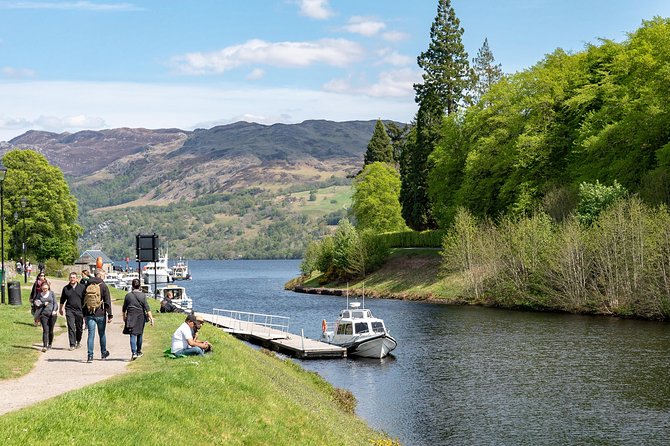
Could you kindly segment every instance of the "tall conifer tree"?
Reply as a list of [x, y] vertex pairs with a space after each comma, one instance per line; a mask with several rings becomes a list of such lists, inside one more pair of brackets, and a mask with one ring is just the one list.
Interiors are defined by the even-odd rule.
[[423, 230], [435, 227], [427, 190], [427, 180], [430, 169], [428, 157], [439, 142], [439, 127], [446, 113], [448, 115], [455, 113], [460, 105], [469, 102], [468, 91], [471, 87], [473, 77], [462, 41], [463, 30], [449, 0], [439, 0], [436, 17], [431, 27], [429, 48], [417, 57], [418, 66], [423, 69], [423, 83], [414, 85], [419, 110], [417, 114], [415, 138], [405, 146], [402, 161], [405, 165], [401, 166], [402, 183], [400, 197], [403, 215], [409, 227], [416, 230]]
[[503, 74], [501, 64], [495, 64], [495, 60], [492, 52], [490, 48], [486, 37], [482, 46], [478, 52], [477, 57], [473, 59], [473, 72], [474, 76], [473, 97], [474, 102], [478, 102], [484, 94], [488, 92], [492, 85], [499, 81]]
[[394, 163], [393, 150], [391, 140], [381, 119], [378, 119], [374, 129], [372, 137], [368, 144], [364, 159], [364, 166], [375, 162]]

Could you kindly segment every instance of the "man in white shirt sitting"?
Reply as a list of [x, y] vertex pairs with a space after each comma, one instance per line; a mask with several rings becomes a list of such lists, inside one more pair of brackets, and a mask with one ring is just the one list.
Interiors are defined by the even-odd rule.
[[204, 351], [209, 349], [209, 343], [206, 341], [201, 341], [194, 339], [193, 333], [195, 328], [200, 328], [196, 317], [194, 314], [189, 314], [186, 318], [185, 322], [180, 325], [174, 333], [172, 337], [171, 351], [175, 356], [204, 355]]

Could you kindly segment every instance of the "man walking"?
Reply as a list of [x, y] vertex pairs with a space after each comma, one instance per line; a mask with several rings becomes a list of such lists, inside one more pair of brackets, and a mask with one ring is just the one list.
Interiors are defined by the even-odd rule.
[[71, 272], [69, 276], [69, 283], [63, 289], [61, 295], [59, 312], [62, 317], [65, 309], [69, 341], [69, 350], [73, 350], [80, 347], [83, 331], [83, 314], [82, 307], [84, 286], [78, 283], [76, 272]]
[[102, 269], [97, 269], [95, 273], [95, 277], [91, 278], [84, 291], [83, 306], [83, 312], [88, 332], [87, 345], [88, 349], [87, 362], [91, 363], [93, 359], [95, 334], [96, 327], [97, 327], [100, 343], [101, 359], [106, 359], [110, 354], [106, 348], [106, 324], [111, 322], [113, 316], [111, 302], [111, 296], [107, 285], [104, 283], [105, 273]]

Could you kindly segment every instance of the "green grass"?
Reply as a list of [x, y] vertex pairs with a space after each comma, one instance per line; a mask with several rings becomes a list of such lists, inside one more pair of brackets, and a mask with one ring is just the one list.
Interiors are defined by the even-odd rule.
[[[380, 269], [371, 273], [363, 280], [353, 280], [349, 282], [349, 290], [358, 293], [365, 291], [366, 295], [381, 297], [389, 297], [415, 300], [436, 299], [451, 303], [461, 303], [464, 286], [461, 276], [457, 274], [445, 275], [441, 269], [441, 258], [439, 250], [424, 248], [422, 249], [394, 249], [391, 255]], [[314, 287], [343, 288], [343, 283], [329, 283], [321, 284], [321, 276], [313, 276], [303, 284], [308, 287]]]
[[[144, 357], [130, 364], [131, 373], [71, 392], [19, 411], [0, 416], [0, 439], [4, 445], [87, 443], [93, 445], [120, 444], [166, 445], [195, 441], [200, 444], [253, 445], [342, 445], [397, 444], [371, 428], [351, 413], [348, 399], [316, 374], [304, 370], [290, 360], [281, 360], [272, 353], [256, 350], [227, 334], [210, 326], [203, 327], [202, 338], [212, 341], [215, 352], [207, 357], [172, 359], [162, 357], [162, 351], [169, 347], [172, 333], [183, 320], [182, 314], [156, 314], [156, 327], [145, 331]], [[20, 344], [8, 340], [17, 338], [17, 332], [32, 331], [34, 327], [19, 325], [12, 333], [0, 332], [0, 344]], [[11, 320], [12, 313], [7, 313], [6, 322]], [[52, 379], [77, 379], [73, 376]]]
[[314, 217], [319, 217], [339, 210], [350, 206], [353, 191], [350, 185], [344, 186], [332, 186], [316, 190], [316, 201], [309, 201], [309, 191], [292, 194], [295, 198], [302, 199], [296, 207], [296, 211]]

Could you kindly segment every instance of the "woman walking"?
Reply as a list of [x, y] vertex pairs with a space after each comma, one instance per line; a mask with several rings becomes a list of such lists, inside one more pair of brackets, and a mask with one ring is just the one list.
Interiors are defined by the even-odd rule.
[[127, 329], [130, 335], [131, 360], [134, 360], [142, 356], [142, 348], [143, 332], [146, 320], [147, 318], [151, 325], [154, 326], [154, 320], [150, 309], [146, 301], [146, 295], [140, 291], [140, 279], [132, 279], [132, 291], [126, 294], [122, 308], [124, 321]]
[[50, 289], [50, 284], [45, 280], [41, 285], [41, 291], [36, 297], [33, 303], [35, 307], [35, 324], [41, 323], [43, 332], [42, 338], [43, 342], [42, 352], [46, 352], [48, 348], [51, 349], [54, 336], [54, 329], [57, 318], [57, 306], [55, 294]]
[[[32, 287], [30, 296], [29, 300], [31, 305], [31, 311], [34, 316], [37, 309], [34, 303], [35, 301], [41, 293], [42, 289], [42, 284], [45, 283], [50, 284], [48, 280], [47, 280], [43, 271], [40, 271]], [[37, 317], [34, 318], [37, 320]]]

